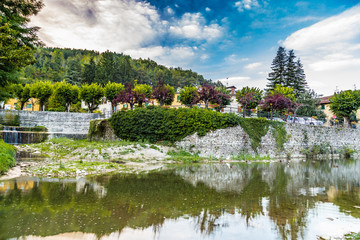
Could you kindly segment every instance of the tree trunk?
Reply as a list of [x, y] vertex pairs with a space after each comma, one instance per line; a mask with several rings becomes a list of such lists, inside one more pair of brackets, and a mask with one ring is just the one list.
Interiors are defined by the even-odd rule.
[[247, 117], [246, 116], [246, 104], [243, 108], [243, 118]]
[[344, 128], [351, 128], [350, 122], [350, 118], [348, 117], [344, 117]]
[[205, 102], [205, 108], [208, 109], [208, 105], [209, 103], [207, 99]]

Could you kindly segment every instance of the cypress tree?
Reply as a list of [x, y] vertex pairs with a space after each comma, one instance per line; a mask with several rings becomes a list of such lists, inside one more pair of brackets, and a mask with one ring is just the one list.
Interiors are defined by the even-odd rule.
[[269, 92], [269, 91], [274, 89], [276, 85], [281, 84], [279, 85], [284, 85], [285, 83], [285, 78], [287, 54], [284, 47], [279, 47], [277, 53], [277, 54], [272, 63], [272, 68], [271, 66], [272, 72], [270, 73], [268, 78], [269, 82], [266, 86], [267, 87], [266, 91]]
[[293, 50], [290, 50], [288, 53], [286, 62], [286, 66], [285, 70], [284, 79], [285, 80], [283, 86], [286, 87], [290, 87], [294, 89], [294, 85], [296, 76], [295, 72], [296, 70], [296, 65], [295, 58], [296, 58]]

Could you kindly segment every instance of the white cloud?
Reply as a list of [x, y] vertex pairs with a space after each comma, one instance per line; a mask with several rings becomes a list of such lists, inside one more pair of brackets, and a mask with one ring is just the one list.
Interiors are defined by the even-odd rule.
[[239, 8], [238, 9], [238, 11], [243, 12], [245, 10], [250, 10], [255, 7], [259, 7], [260, 6], [257, 0], [243, 0], [239, 1], [235, 3], [235, 7]]
[[174, 10], [172, 8], [168, 7], [167, 10], [168, 14], [173, 15], [174, 14]]
[[239, 56], [235, 54], [234, 54], [227, 56], [224, 60], [229, 63], [237, 63], [249, 61], [249, 58], [244, 58]]
[[210, 12], [212, 10], [208, 7], [206, 7], [205, 10], [206, 12]]
[[309, 85], [318, 92], [327, 95], [332, 94], [337, 87], [342, 90], [350, 88], [354, 84], [359, 81], [360, 71], [360, 29], [359, 25], [360, 19], [360, 4], [340, 14], [323, 20], [306, 28], [300, 30], [287, 37], [283, 44], [287, 49], [294, 49], [297, 56], [301, 58]]
[[204, 17], [199, 13], [186, 13], [182, 16], [181, 20], [169, 27], [169, 31], [172, 35], [181, 38], [185, 38], [199, 40], [212, 40], [218, 38], [222, 35], [222, 27], [215, 23], [207, 25]]
[[251, 63], [245, 66], [244, 68], [249, 69], [247, 70], [252, 70], [257, 68], [263, 65], [262, 64], [261, 62], [253, 62], [255, 63]]
[[[170, 47], [160, 45], [163, 39], [169, 35], [180, 40], [187, 39], [201, 41], [202, 47], [206, 43], [222, 36], [222, 27], [215, 23], [207, 23], [205, 18], [199, 13], [185, 13], [181, 18], [173, 17], [169, 21], [162, 20], [159, 11], [148, 2], [133, 0], [86, 0], [44, 0], [45, 6], [40, 13], [32, 18], [31, 25], [40, 27], [39, 35], [42, 41], [48, 46], [98, 50], [102, 52], [108, 50], [127, 53], [136, 58], [150, 58], [168, 66], [174, 66], [191, 67], [190, 63], [195, 59], [202, 61], [208, 58], [206, 50], [183, 44]], [[168, 6], [165, 10], [165, 14], [174, 15], [174, 10]]]
[[[127, 50], [124, 53], [129, 55], [134, 58], [150, 58], [154, 60], [160, 64], [170, 67], [175, 67], [179, 66], [186, 67], [191, 67], [189, 66], [198, 56], [195, 48], [183, 46], [174, 47], [174, 48], [158, 46], [153, 46], [155, 47], [139, 48]], [[203, 56], [200, 56], [201, 60]]]
[[263, 89], [264, 85], [264, 80], [261, 78], [253, 78], [249, 76], [233, 76], [231, 77], [219, 79], [225, 86], [234, 86], [238, 89], [240, 89], [246, 86], [251, 87], [257, 87], [261, 89]]
[[141, 45], [149, 43], [155, 40], [157, 36], [163, 32], [164, 27], [167, 23], [161, 20], [155, 8], [147, 3], [130, 0], [118, 1], [108, 0], [104, 1], [58, 0], [44, 0], [45, 6], [39, 14], [32, 18], [31, 24], [37, 26], [41, 27], [39, 34], [40, 38], [47, 44], [51, 46], [58, 46], [62, 47], [95, 49], [100, 51], [104, 51], [108, 49], [114, 51], [122, 51], [126, 49], [137, 47]]

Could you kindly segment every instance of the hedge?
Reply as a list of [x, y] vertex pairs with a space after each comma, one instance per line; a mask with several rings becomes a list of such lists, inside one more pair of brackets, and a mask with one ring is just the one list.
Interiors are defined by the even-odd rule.
[[267, 134], [270, 124], [275, 128], [282, 128], [285, 126], [276, 124], [263, 118], [243, 118], [232, 113], [221, 113], [204, 109], [194, 108], [184, 108], [178, 109], [170, 108], [151, 107], [149, 108], [139, 108], [132, 111], [121, 111], [113, 114], [109, 121], [117, 137], [121, 139], [133, 141], [147, 141], [152, 142], [167, 141], [172, 142], [179, 141], [188, 136], [196, 133], [200, 136], [204, 136], [209, 131], [218, 129], [231, 127], [240, 125], [250, 137], [252, 147], [255, 151], [261, 142], [261, 138]]

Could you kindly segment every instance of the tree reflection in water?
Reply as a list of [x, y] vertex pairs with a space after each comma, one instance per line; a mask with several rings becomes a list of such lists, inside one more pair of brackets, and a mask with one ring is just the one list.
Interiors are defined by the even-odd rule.
[[249, 227], [261, 217], [268, 217], [273, 223], [281, 239], [292, 239], [305, 238], [309, 210], [315, 208], [317, 202], [332, 202], [340, 207], [340, 211], [360, 219], [360, 209], [353, 208], [360, 205], [359, 184], [358, 174], [360, 165], [357, 161], [345, 161], [333, 162], [313, 162], [285, 164], [236, 164], [230, 165], [220, 164], [187, 166], [169, 171], [137, 175], [130, 174], [98, 177], [88, 180], [66, 179], [62, 180], [29, 178], [22, 178], [10, 181], [0, 182], [0, 239], [17, 238], [31, 235], [40, 236], [50, 236], [71, 232], [93, 233], [99, 238], [115, 232], [121, 233], [126, 227], [141, 230], [152, 227], [154, 234], [159, 234], [167, 220], [188, 219], [195, 222], [195, 230], [204, 237], [209, 236], [218, 231], [224, 231], [233, 223], [224, 220], [224, 216], [241, 216], [245, 225]]

